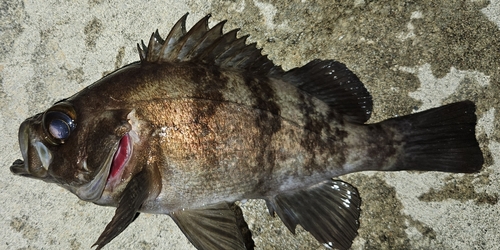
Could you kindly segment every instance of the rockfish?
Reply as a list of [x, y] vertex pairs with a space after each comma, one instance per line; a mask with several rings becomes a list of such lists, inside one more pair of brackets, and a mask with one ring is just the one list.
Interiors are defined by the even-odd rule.
[[58, 184], [83, 200], [100, 205], [117, 207], [116, 213], [94, 245], [100, 249], [123, 231], [139, 213], [167, 214], [172, 218], [197, 249], [254, 249], [251, 233], [236, 202], [247, 199], [264, 199], [271, 215], [278, 215], [292, 233], [299, 224], [328, 248], [348, 249], [358, 232], [360, 211], [360, 196], [355, 187], [332, 177], [365, 170], [393, 171], [408, 170], [472, 173], [481, 170], [483, 157], [475, 136], [476, 115], [474, 102], [464, 101], [372, 124], [365, 124], [372, 113], [372, 97], [355, 74], [342, 63], [332, 60], [314, 60], [301, 67], [285, 71], [263, 55], [255, 43], [246, 44], [247, 36], [237, 37], [238, 29], [223, 33], [224, 20], [209, 29], [207, 15], [186, 32], [186, 14], [178, 21], [164, 40], [156, 30], [147, 44], [138, 44], [140, 60], [118, 69], [70, 97], [56, 103], [46, 111], [28, 118], [19, 127], [19, 143], [23, 160], [16, 160], [9, 169], [15, 174]]

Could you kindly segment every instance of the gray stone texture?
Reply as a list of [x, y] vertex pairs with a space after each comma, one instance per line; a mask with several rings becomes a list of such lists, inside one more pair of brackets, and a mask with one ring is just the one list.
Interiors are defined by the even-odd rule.
[[[189, 12], [188, 27], [208, 13], [212, 13], [211, 25], [228, 18], [226, 29], [241, 28], [240, 35], [248, 34], [269, 57], [286, 69], [302, 65], [315, 58], [335, 59], [344, 63], [359, 76], [373, 96], [374, 110], [370, 123], [456, 101], [468, 99], [476, 102], [478, 119], [477, 136], [485, 156], [484, 168], [480, 173], [471, 175], [439, 173], [394, 172], [390, 173], [371, 172], [353, 174], [340, 177], [358, 188], [362, 198], [361, 229], [351, 249], [496, 249], [500, 244], [500, 207], [498, 200], [500, 185], [500, 0], [436, 1], [421, 1], [239, 0], [209, 1], [198, 0], [180, 1], [117, 1], [113, 0], [63, 1], [57, 0], [39, 1], [1, 0], [0, 5], [0, 130], [3, 136], [0, 145], [0, 229], [0, 249], [89, 249], [113, 215], [114, 209], [80, 201], [75, 196], [55, 185], [12, 175], [9, 170], [10, 163], [21, 157], [17, 141], [17, 128], [24, 119], [49, 107], [56, 101], [69, 96], [117, 68], [139, 59], [135, 44], [142, 39], [147, 40], [156, 28], [163, 36], [184, 13]], [[188, 241], [168, 216], [144, 214], [104, 249], [191, 249]], [[258, 249], [325, 249], [301, 228], [294, 237], [278, 219], [270, 217], [263, 202], [251, 200], [242, 205]]]

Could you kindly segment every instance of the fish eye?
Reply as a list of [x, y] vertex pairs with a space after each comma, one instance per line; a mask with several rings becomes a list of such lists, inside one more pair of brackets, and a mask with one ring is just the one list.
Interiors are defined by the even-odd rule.
[[68, 138], [70, 134], [70, 132], [75, 128], [74, 123], [72, 119], [67, 115], [61, 112], [54, 111], [49, 113], [48, 112], [47, 116], [50, 117], [48, 121], [48, 132], [56, 139], [60, 140], [64, 140]]
[[66, 139], [68, 139], [71, 133], [76, 127], [75, 119], [76, 115], [74, 110], [70, 104], [62, 102], [57, 104], [44, 113], [43, 118], [43, 126], [46, 136], [47, 141], [54, 145], [63, 144]]

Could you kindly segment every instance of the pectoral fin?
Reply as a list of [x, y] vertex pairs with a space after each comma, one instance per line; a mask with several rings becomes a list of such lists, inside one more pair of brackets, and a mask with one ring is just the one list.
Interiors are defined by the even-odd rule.
[[138, 215], [138, 211], [143, 203], [148, 198], [150, 185], [146, 185], [151, 181], [147, 170], [143, 170], [134, 177], [131, 180], [127, 185], [117, 208], [114, 216], [93, 246], [97, 246], [96, 250], [100, 249], [123, 231], [129, 224], [133, 222]]
[[280, 218], [292, 233], [295, 233], [295, 228], [299, 224], [319, 241], [329, 248], [348, 249], [351, 245], [353, 240], [356, 236], [359, 225], [358, 219], [360, 215], [360, 198], [356, 189], [347, 183], [337, 180], [329, 180], [302, 190], [279, 194], [266, 201], [271, 214], [277, 213]]
[[223, 203], [208, 206], [198, 209], [192, 209], [173, 212], [170, 215], [190, 241], [197, 249], [209, 250], [230, 249], [254, 249], [254, 243], [250, 231], [244, 219], [240, 208], [234, 204]]

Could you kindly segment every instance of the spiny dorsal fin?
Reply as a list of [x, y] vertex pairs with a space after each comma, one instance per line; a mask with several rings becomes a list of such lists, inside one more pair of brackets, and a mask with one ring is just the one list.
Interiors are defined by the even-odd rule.
[[232, 68], [248, 70], [257, 73], [266, 74], [270, 75], [283, 72], [282, 68], [273, 64], [274, 63], [261, 53], [261, 49], [257, 49], [255, 43], [246, 45], [246, 40], [249, 35], [237, 38], [238, 29], [223, 33], [223, 27], [226, 21], [222, 21], [210, 29], [208, 26], [208, 21], [211, 15], [207, 15], [199, 21], [187, 32], [185, 26], [186, 19], [188, 14], [186, 14], [180, 19], [179, 19], [164, 41], [157, 31], [153, 33], [147, 46], [141, 40], [141, 45], [138, 44], [138, 49], [141, 61], [151, 63], [175, 62], [196, 61], [212, 64], [225, 68]]

